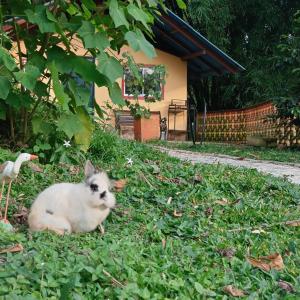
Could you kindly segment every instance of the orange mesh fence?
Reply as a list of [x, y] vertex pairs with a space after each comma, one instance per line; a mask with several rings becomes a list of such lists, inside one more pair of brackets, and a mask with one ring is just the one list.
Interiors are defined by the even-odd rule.
[[[277, 143], [289, 146], [300, 144], [300, 128], [295, 126], [290, 126], [290, 120], [274, 119], [276, 109], [270, 101], [269, 102], [243, 109], [230, 110], [213, 112], [208, 112], [206, 117], [205, 138], [206, 141], [222, 142], [245, 143], [247, 136], [261, 136], [267, 138], [272, 138], [277, 139]], [[198, 138], [201, 138], [203, 117], [201, 113], [198, 116], [198, 123], [197, 134]]]

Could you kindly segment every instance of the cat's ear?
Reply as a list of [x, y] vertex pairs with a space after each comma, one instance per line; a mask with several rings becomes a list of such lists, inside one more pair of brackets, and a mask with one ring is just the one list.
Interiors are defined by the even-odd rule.
[[85, 164], [84, 173], [85, 177], [87, 178], [91, 176], [96, 172], [95, 168], [92, 164], [90, 160], [87, 160]]

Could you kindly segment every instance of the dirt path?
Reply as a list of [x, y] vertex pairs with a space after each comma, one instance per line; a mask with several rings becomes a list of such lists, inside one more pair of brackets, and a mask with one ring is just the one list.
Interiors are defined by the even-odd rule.
[[168, 153], [170, 156], [178, 158], [182, 160], [187, 160], [193, 163], [219, 164], [225, 164], [237, 167], [241, 167], [255, 169], [263, 173], [267, 173], [277, 177], [285, 177], [289, 179], [292, 183], [300, 184], [300, 164], [286, 164], [278, 162], [258, 160], [245, 158], [241, 159], [231, 156], [214, 154], [194, 152], [190, 151], [182, 150], [169, 149], [164, 147], [154, 147], [161, 151]]

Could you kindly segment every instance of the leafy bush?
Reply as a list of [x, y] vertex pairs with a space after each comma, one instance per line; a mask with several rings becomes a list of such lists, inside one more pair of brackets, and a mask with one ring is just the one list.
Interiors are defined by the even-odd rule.
[[[92, 1], [68, 1], [56, 0], [45, 5], [39, 1], [13, 0], [1, 3], [1, 19], [11, 30], [8, 34], [2, 25], [0, 32], [1, 43], [0, 48], [0, 120], [4, 121], [6, 129], [2, 134], [6, 131], [7, 137], [14, 145], [32, 146], [39, 153], [44, 153], [43, 160], [66, 160], [66, 155], [61, 146], [65, 140], [69, 140], [80, 150], [87, 152], [95, 125], [93, 113], [89, 107], [91, 84], [107, 88], [113, 104], [118, 108], [128, 104], [123, 100], [121, 90], [116, 80], [123, 76], [123, 66], [130, 69], [139, 83], [141, 79], [134, 61], [130, 55], [125, 53], [121, 59], [117, 59], [113, 53], [119, 53], [123, 45], [129, 45], [134, 51], [142, 51], [149, 57], [155, 57], [155, 50], [151, 43], [145, 38], [144, 34], [151, 36], [152, 32], [151, 27], [160, 8], [164, 8], [164, 1], [153, 0], [127, 3], [127, 1], [116, 0], [104, 1], [98, 6]], [[86, 57], [78, 56], [74, 44], [76, 37], [86, 50]], [[104, 115], [104, 109], [93, 100], [92, 106], [101, 119]], [[160, 81], [164, 79], [160, 76], [150, 82]], [[31, 26], [21, 26], [24, 21]], [[148, 88], [151, 94], [153, 88]], [[55, 151], [55, 156], [49, 155]]]

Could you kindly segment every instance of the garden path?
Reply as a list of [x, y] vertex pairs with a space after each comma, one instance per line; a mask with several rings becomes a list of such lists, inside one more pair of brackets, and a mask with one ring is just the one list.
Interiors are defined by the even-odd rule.
[[267, 173], [277, 177], [285, 177], [289, 179], [292, 183], [300, 184], [300, 164], [290, 164], [271, 161], [250, 159], [246, 158], [241, 158], [225, 155], [214, 154], [194, 152], [190, 151], [165, 148], [166, 147], [155, 146], [155, 148], [163, 152], [165, 152], [170, 156], [178, 158], [182, 160], [187, 160], [193, 163], [219, 164], [223, 164], [230, 165], [236, 167], [242, 167], [246, 168], [255, 169], [263, 173]]

